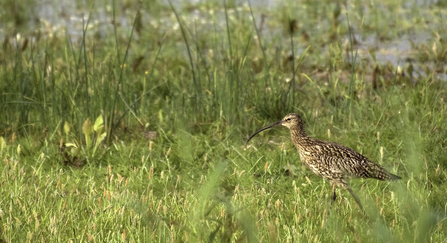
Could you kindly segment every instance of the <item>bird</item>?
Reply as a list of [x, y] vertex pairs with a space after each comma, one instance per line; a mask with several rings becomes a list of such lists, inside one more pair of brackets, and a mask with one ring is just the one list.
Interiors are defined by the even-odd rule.
[[290, 113], [280, 121], [262, 128], [251, 135], [247, 141], [247, 143], [257, 134], [265, 130], [281, 125], [287, 127], [290, 131], [292, 140], [299, 154], [301, 162], [315, 174], [329, 181], [332, 187], [331, 206], [336, 198], [336, 186], [346, 189], [353, 197], [360, 208], [362, 212], [366, 214], [359, 199], [349, 186], [349, 180], [355, 178], [371, 178], [386, 181], [393, 181], [403, 179], [399, 176], [391, 173], [378, 164], [370, 160], [361, 154], [348, 147], [338, 144], [314, 138], [308, 136], [304, 128], [304, 124], [300, 116], [295, 113]]

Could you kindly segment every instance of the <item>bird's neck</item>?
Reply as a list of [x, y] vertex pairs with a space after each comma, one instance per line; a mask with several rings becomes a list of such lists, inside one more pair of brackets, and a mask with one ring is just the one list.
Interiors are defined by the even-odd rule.
[[305, 151], [308, 146], [310, 142], [309, 138], [304, 130], [305, 129], [291, 129], [291, 137], [292, 141], [300, 154], [300, 157], [302, 156], [301, 153]]
[[306, 140], [308, 137], [303, 127], [295, 127], [297, 128], [290, 129], [292, 139], [294, 142], [298, 142], [304, 140]]

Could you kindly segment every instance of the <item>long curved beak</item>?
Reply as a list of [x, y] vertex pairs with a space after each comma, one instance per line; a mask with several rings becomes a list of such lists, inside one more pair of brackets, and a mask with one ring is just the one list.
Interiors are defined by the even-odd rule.
[[278, 121], [280, 122], [275, 123], [260, 129], [250, 136], [246, 143], [248, 143], [254, 136], [263, 131], [276, 126], [281, 125], [282, 125], [282, 121]]

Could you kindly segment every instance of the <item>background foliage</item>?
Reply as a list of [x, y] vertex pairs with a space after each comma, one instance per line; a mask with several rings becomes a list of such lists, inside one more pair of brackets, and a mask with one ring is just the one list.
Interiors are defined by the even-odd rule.
[[[374, 242], [444, 242], [446, 237], [446, 119], [446, 7], [443, 2], [390, 0], [363, 2], [270, 1], [260, 2], [219, 1], [176, 2], [146, 1], [98, 2], [94, 4], [78, 1], [46, 5], [38, 1], [0, 1], [3, 9], [0, 15], [2, 46], [0, 53], [0, 152], [1, 162], [0, 213], [0, 242], [51, 240], [79, 242], [83, 241], [180, 242], [214, 241], [229, 242], [339, 242], [343, 241]], [[357, 179], [351, 183], [364, 205], [368, 216], [363, 215], [349, 194], [343, 191], [335, 204], [330, 208], [330, 185], [301, 165], [286, 129], [276, 129], [259, 135], [247, 145], [244, 140], [256, 129], [276, 121], [291, 112], [301, 113], [309, 135], [348, 146], [403, 177], [401, 181], [393, 183]]]

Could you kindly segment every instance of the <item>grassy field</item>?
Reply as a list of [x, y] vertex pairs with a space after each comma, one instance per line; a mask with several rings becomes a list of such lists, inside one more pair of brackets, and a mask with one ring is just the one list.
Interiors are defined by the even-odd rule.
[[[444, 2], [391, 0], [383, 1], [349, 1], [347, 5], [335, 1], [269, 1], [265, 4], [233, 1], [164, 2], [150, 1], [97, 2], [93, 5], [78, 1], [73, 7], [55, 11], [57, 23], [39, 16], [39, 1], [0, 1], [4, 9], [0, 15], [2, 46], [0, 50], [0, 173], [0, 242], [447, 242], [447, 193], [446, 189], [447, 99], [447, 7]], [[337, 201], [330, 206], [331, 185], [303, 166], [285, 128], [276, 128], [262, 133], [246, 144], [247, 137], [259, 128], [277, 121], [292, 111], [302, 115], [308, 135], [348, 146], [402, 177], [399, 182], [382, 182], [374, 180], [352, 180], [351, 185], [365, 207], [366, 217], [348, 193], [340, 188]]]

